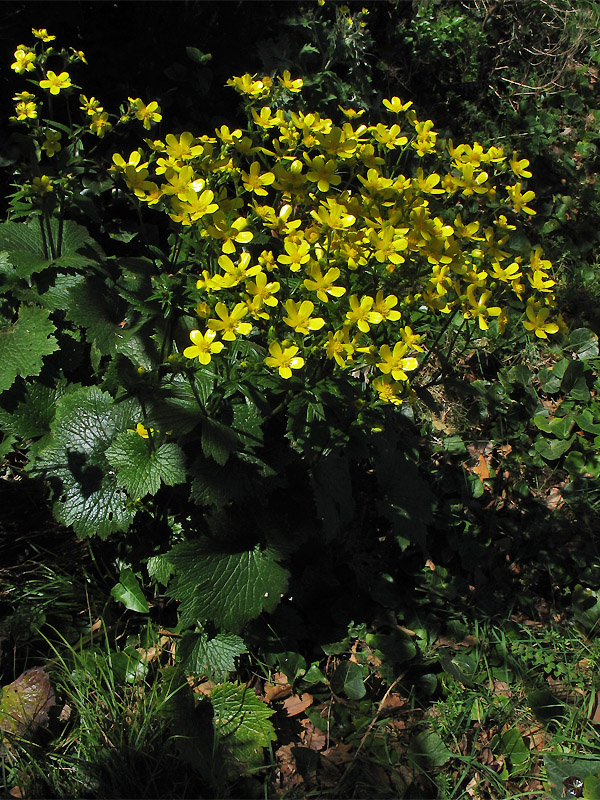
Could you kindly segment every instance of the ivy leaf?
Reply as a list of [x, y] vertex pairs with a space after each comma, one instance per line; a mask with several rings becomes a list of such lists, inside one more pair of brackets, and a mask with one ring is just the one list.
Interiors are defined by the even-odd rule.
[[148, 613], [148, 603], [145, 598], [143, 591], [138, 580], [130, 567], [121, 570], [118, 583], [113, 586], [111, 590], [111, 595], [117, 602], [121, 602], [127, 609], [142, 613]]
[[244, 642], [239, 636], [232, 634], [218, 634], [210, 640], [206, 633], [188, 633], [183, 638], [178, 647], [178, 654], [186, 674], [198, 677], [204, 676], [217, 681], [224, 681], [230, 673], [235, 670], [235, 659], [248, 651]]
[[254, 694], [252, 690], [245, 686], [226, 682], [215, 687], [209, 697], [213, 708], [213, 727], [226, 757], [225, 762], [229, 765], [234, 761], [238, 772], [248, 772], [263, 765], [264, 759], [263, 748], [276, 738], [274, 728], [269, 718], [274, 712]]
[[62, 397], [58, 403], [56, 413], [51, 425], [52, 441], [41, 449], [32, 473], [43, 475], [52, 486], [55, 499], [53, 510], [57, 519], [67, 525], [71, 525], [79, 536], [97, 535], [104, 537], [115, 531], [128, 529], [136, 510], [130, 505], [127, 495], [117, 483], [115, 474], [106, 458], [106, 452], [117, 436], [132, 425], [142, 412], [135, 401], [115, 403], [111, 396], [95, 387], [83, 387]]
[[7, 328], [0, 329], [0, 392], [10, 388], [17, 376], [26, 377], [39, 375], [43, 365], [43, 357], [52, 353], [59, 347], [56, 339], [52, 334], [57, 330], [49, 318], [49, 311], [36, 306], [21, 305], [16, 322]]
[[169, 596], [181, 601], [180, 615], [183, 626], [195, 624], [198, 620], [212, 619], [217, 625], [232, 631], [240, 630], [246, 622], [258, 616], [264, 611], [271, 612], [275, 609], [287, 587], [289, 573], [276, 561], [274, 552], [257, 547], [249, 551], [222, 551], [206, 537], [195, 540], [178, 545], [167, 555], [175, 568], [176, 573]]
[[132, 498], [140, 498], [157, 492], [162, 482], [171, 486], [186, 480], [184, 456], [178, 445], [174, 443], [165, 443], [154, 450], [152, 441], [139, 436], [135, 431], [127, 431], [118, 435], [115, 441], [106, 451], [106, 456], [110, 464], [117, 469], [117, 484], [125, 489]]

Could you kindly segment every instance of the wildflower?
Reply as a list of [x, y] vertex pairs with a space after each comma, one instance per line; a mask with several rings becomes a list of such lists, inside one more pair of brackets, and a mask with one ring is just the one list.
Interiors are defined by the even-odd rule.
[[295, 93], [300, 92], [302, 88], [303, 84], [303, 80], [300, 78], [292, 80], [291, 75], [289, 70], [284, 70], [283, 77], [277, 77], [282, 86], [290, 92]]
[[15, 60], [11, 65], [11, 67], [16, 73], [20, 74], [24, 72], [32, 72], [35, 68], [36, 54], [23, 45], [19, 45], [14, 54]]
[[550, 311], [547, 307], [540, 308], [541, 303], [530, 300], [527, 301], [526, 312], [527, 320], [522, 323], [526, 330], [534, 332], [538, 338], [546, 339], [548, 334], [553, 334], [559, 332], [559, 326], [555, 323], [550, 323], [546, 322], [549, 315]]
[[295, 355], [299, 352], [299, 347], [294, 345], [288, 347], [282, 346], [279, 342], [275, 341], [269, 345], [270, 356], [265, 358], [266, 365], [278, 369], [280, 377], [287, 379], [291, 378], [293, 369], [301, 369], [305, 363], [303, 357]]
[[57, 38], [53, 35], [49, 35], [46, 28], [38, 29], [32, 28], [32, 34], [37, 38], [41, 40], [46, 43], [54, 40]]
[[33, 102], [18, 102], [15, 108], [16, 118], [19, 121], [24, 121], [28, 119], [33, 119], [37, 118], [37, 105]]
[[487, 307], [487, 302], [493, 293], [488, 290], [483, 292], [479, 298], [475, 295], [476, 285], [470, 284], [467, 289], [467, 298], [471, 308], [465, 312], [465, 318], [474, 318], [478, 320], [480, 330], [487, 330], [489, 326], [486, 319], [487, 316], [498, 317], [503, 310], [499, 307]]
[[138, 422], [135, 429], [128, 429], [129, 431], [138, 435], [142, 438], [146, 439], [150, 438], [152, 434], [159, 432], [151, 427], [147, 428], [140, 422]]
[[408, 347], [405, 342], [397, 342], [394, 346], [393, 352], [387, 343], [381, 347], [379, 352], [382, 360], [377, 365], [381, 372], [385, 374], [391, 374], [394, 380], [408, 381], [408, 378], [405, 372], [415, 370], [418, 366], [418, 362], [416, 358], [412, 357], [405, 357]]
[[295, 272], [299, 270], [303, 264], [307, 263], [310, 259], [310, 247], [309, 243], [305, 241], [295, 242], [288, 237], [284, 241], [285, 254], [280, 255], [277, 259], [280, 263], [288, 265], [291, 271]]
[[340, 270], [337, 268], [330, 268], [323, 277], [319, 264], [315, 264], [309, 271], [311, 277], [303, 282], [304, 287], [310, 291], [315, 291], [319, 299], [323, 302], [328, 303], [328, 295], [338, 298], [344, 295], [346, 291], [346, 287], [333, 285], [340, 276]]
[[312, 159], [304, 152], [304, 157], [311, 170], [305, 175], [309, 181], [317, 184], [318, 189], [323, 192], [328, 192], [331, 185], [338, 186], [341, 182], [341, 177], [335, 174], [337, 163], [333, 158], [326, 161], [324, 155], [320, 155]]
[[280, 290], [280, 282], [269, 282], [266, 274], [262, 271], [257, 274], [254, 282], [248, 282], [246, 285], [247, 291], [258, 301], [262, 304], [270, 306], [275, 306], [279, 303], [274, 295]]
[[32, 183], [32, 188], [35, 193], [41, 196], [50, 192], [54, 191], [52, 183], [51, 178], [45, 175], [41, 175], [43, 176], [33, 178]]
[[48, 89], [52, 95], [58, 95], [61, 90], [69, 88], [72, 84], [68, 73], [64, 71], [57, 75], [49, 69], [46, 74], [46, 78], [40, 81], [39, 86], [43, 89]]
[[535, 192], [531, 191], [526, 191], [523, 195], [521, 191], [521, 183], [517, 182], [516, 184], [506, 186], [513, 208], [516, 213], [520, 213], [522, 211], [529, 215], [536, 215], [535, 211], [526, 204], [535, 198]]
[[408, 141], [408, 137], [404, 135], [401, 135], [401, 130], [399, 125], [395, 124], [389, 128], [382, 123], [380, 123], [371, 129], [374, 137], [380, 144], [391, 150], [397, 147], [405, 145]]
[[385, 99], [382, 101], [384, 106], [390, 111], [394, 113], [400, 113], [406, 110], [412, 106], [412, 101], [409, 101], [403, 104], [399, 97], [395, 96], [391, 100]]
[[234, 253], [236, 249], [234, 242], [245, 244], [249, 243], [255, 237], [251, 230], [247, 230], [248, 220], [240, 216], [229, 224], [224, 214], [221, 210], [213, 219], [213, 224], [209, 225], [208, 230], [209, 235], [215, 238], [223, 240], [222, 248], [222, 252], [228, 254]]
[[394, 310], [394, 308], [398, 303], [398, 298], [392, 294], [384, 298], [383, 290], [377, 291], [377, 293], [373, 307], [373, 311], [380, 314], [383, 320], [388, 320], [391, 322], [400, 320], [402, 314], [398, 311]]
[[354, 346], [349, 340], [349, 335], [348, 328], [346, 327], [333, 333], [328, 331], [328, 340], [323, 346], [329, 359], [334, 359], [340, 367], [344, 367], [351, 358], [354, 352]]
[[151, 124], [162, 120], [161, 109], [156, 101], [152, 101], [147, 105], [139, 98], [129, 98], [132, 108], [133, 113], [138, 120], [142, 121], [143, 126], [146, 130], [150, 130]]
[[137, 172], [148, 167], [148, 161], [142, 163], [142, 153], [139, 151], [134, 151], [130, 153], [127, 163], [120, 154], [116, 153], [112, 156], [113, 165], [109, 169], [110, 172], [122, 172], [128, 167], [133, 167]]
[[536, 269], [533, 274], [533, 277], [529, 276], [528, 277], [529, 282], [534, 289], [541, 292], [550, 292], [555, 284], [555, 281], [549, 278], [546, 272], [540, 269]]
[[513, 173], [519, 178], [528, 178], [532, 177], [532, 173], [527, 169], [530, 163], [529, 160], [525, 159], [520, 160], [518, 159], [516, 151], [513, 151], [513, 155], [511, 160], [509, 161], [510, 167]]
[[240, 77], [233, 77], [227, 81], [227, 85], [232, 86], [238, 93], [247, 95], [252, 98], [259, 98], [268, 94], [272, 87], [272, 80], [266, 76], [261, 80], [253, 80], [256, 76], [247, 73]]
[[383, 375], [373, 380], [373, 387], [377, 392], [380, 399], [384, 402], [389, 402], [396, 405], [401, 405], [404, 401], [403, 397], [405, 390], [405, 384], [401, 384], [394, 381], [390, 375]]
[[314, 330], [320, 330], [325, 324], [325, 319], [318, 317], [310, 317], [315, 307], [313, 302], [307, 300], [303, 301], [298, 305], [292, 299], [288, 299], [285, 303], [285, 308], [289, 316], [283, 318], [284, 323], [294, 329], [296, 333], [308, 334]]
[[223, 254], [219, 257], [218, 262], [225, 273], [226, 280], [223, 284], [228, 287], [232, 287], [249, 278], [257, 275], [261, 270], [260, 264], [250, 267], [251, 254], [247, 252], [242, 252], [239, 261], [236, 266], [227, 255]]
[[214, 341], [216, 334], [214, 330], [208, 329], [204, 335], [198, 330], [192, 330], [189, 335], [193, 344], [184, 349], [183, 355], [188, 358], [197, 358], [202, 365], [207, 365], [211, 360], [213, 354], [218, 354], [223, 350], [224, 346], [222, 342]]
[[94, 116], [95, 114], [102, 113], [104, 109], [100, 104], [100, 102], [94, 96], [88, 99], [85, 95], [81, 94], [79, 97], [80, 103], [81, 103], [80, 108], [83, 112], [90, 116]]
[[365, 113], [365, 109], [356, 110], [351, 108], [345, 109], [338, 105], [339, 110], [349, 119], [353, 119], [357, 118], [361, 116]]
[[350, 311], [345, 314], [349, 324], [356, 324], [361, 332], [366, 333], [370, 330], [370, 324], [376, 324], [381, 322], [383, 318], [380, 313], [372, 310], [374, 301], [372, 297], [368, 296], [363, 296], [360, 301], [356, 295], [351, 295], [349, 299]]
[[56, 131], [47, 130], [45, 134], [45, 139], [40, 148], [45, 151], [50, 158], [62, 149], [62, 145], [60, 143], [61, 133]]
[[252, 329], [252, 323], [245, 323], [241, 321], [248, 312], [247, 306], [243, 303], [237, 303], [230, 314], [224, 302], [218, 302], [215, 307], [215, 311], [220, 319], [208, 319], [208, 328], [214, 331], [222, 331], [222, 338], [227, 341], [232, 341], [236, 339], [237, 335], [248, 335]]
[[242, 171], [241, 174], [243, 185], [246, 190], [260, 196], [266, 196], [268, 193], [264, 187], [273, 183], [275, 179], [274, 172], [267, 172], [260, 174], [261, 165], [256, 161], [251, 164], [249, 173]]
[[94, 114], [89, 126], [91, 131], [101, 139], [107, 132], [111, 130], [112, 125], [109, 121], [109, 116], [107, 112], [103, 112]]

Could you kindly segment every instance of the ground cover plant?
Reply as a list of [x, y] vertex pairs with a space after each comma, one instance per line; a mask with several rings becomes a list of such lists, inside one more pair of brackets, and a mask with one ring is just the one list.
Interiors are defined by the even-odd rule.
[[[332, 108], [326, 68], [308, 96], [325, 96], [322, 110], [303, 100], [303, 78], [289, 70], [233, 77], [227, 82], [241, 100], [245, 122], [206, 132], [170, 129], [157, 100], [132, 96], [108, 111], [85, 82], [86, 55], [40, 28], [15, 49], [13, 121], [21, 154], [12, 167], [8, 219], [0, 225], [0, 423], [5, 476], [47, 493], [58, 534], [79, 547], [81, 614], [57, 603], [70, 581], [59, 560], [29, 537], [29, 560], [7, 559], [2, 640], [14, 645], [13, 659], [3, 658], [3, 781], [15, 795], [92, 796], [477, 796], [594, 795], [600, 771], [595, 730], [598, 580], [591, 499], [597, 477], [597, 341], [588, 329], [566, 324], [556, 303], [554, 270], [535, 237], [536, 202], [529, 160], [512, 148], [446, 139], [399, 96]], [[335, 6], [336, 30], [353, 32], [339, 58], [368, 46], [367, 11]], [[537, 602], [549, 583], [564, 611], [541, 629]], [[582, 541], [564, 539], [573, 519], [582, 527]]]

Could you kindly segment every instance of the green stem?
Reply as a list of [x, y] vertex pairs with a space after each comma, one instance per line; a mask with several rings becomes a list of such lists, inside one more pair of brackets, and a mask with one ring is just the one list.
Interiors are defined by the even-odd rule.
[[45, 260], [48, 260], [48, 245], [47, 240], [46, 233], [43, 220], [43, 214], [40, 214], [38, 217], [42, 239], [44, 255]]

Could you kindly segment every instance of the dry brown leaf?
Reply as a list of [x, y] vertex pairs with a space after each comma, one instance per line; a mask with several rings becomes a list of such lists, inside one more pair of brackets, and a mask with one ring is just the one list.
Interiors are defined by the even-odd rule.
[[590, 719], [593, 724], [600, 724], [600, 692], [597, 691], [590, 711]]
[[291, 696], [286, 699], [283, 704], [283, 708], [289, 717], [295, 716], [301, 713], [313, 703], [313, 696], [308, 693], [304, 693], [300, 696]]
[[322, 755], [326, 757], [332, 764], [341, 765], [352, 761], [353, 756], [352, 752], [353, 748], [351, 744], [347, 743], [339, 743], [323, 751]]
[[392, 713], [400, 708], [404, 707], [407, 703], [406, 699], [396, 694], [387, 694], [383, 699], [380, 705], [380, 711], [384, 710], [389, 713]]
[[292, 692], [292, 687], [290, 686], [286, 677], [283, 673], [276, 673], [273, 677], [272, 681], [264, 684], [264, 699], [266, 703], [271, 703], [289, 696]]
[[306, 718], [299, 721], [299, 723], [303, 729], [300, 735], [300, 739], [303, 745], [318, 751], [323, 750], [327, 742], [327, 737], [324, 732], [316, 728], [308, 718]]

